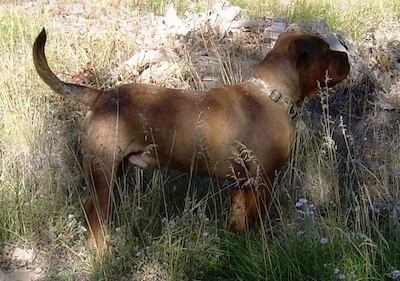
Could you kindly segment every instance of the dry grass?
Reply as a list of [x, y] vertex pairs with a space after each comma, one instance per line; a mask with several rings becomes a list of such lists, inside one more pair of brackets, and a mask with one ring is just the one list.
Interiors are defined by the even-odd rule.
[[[31, 59], [31, 48], [34, 38], [44, 25], [50, 31], [47, 51], [50, 64], [66, 81], [73, 79], [100, 87], [108, 87], [118, 83], [135, 81], [138, 77], [128, 71], [116, 80], [110, 80], [108, 75], [112, 69], [154, 40], [155, 33], [141, 28], [141, 24], [149, 20], [148, 10], [161, 11], [166, 4], [161, 1], [135, 2], [105, 1], [83, 4], [74, 1], [52, 2], [0, 1], [0, 157], [0, 236], [1, 250], [0, 267], [15, 269], [19, 264], [6, 255], [4, 245], [34, 248], [40, 257], [29, 266], [43, 269], [43, 274], [50, 280], [276, 280], [337, 280], [344, 276], [345, 280], [390, 279], [400, 266], [399, 251], [399, 223], [395, 207], [399, 196], [400, 163], [398, 77], [394, 63], [400, 50], [396, 45], [400, 38], [398, 31], [399, 6], [393, 1], [280, 1], [237, 1], [253, 16], [268, 15], [303, 22], [324, 18], [333, 29], [344, 30], [349, 37], [358, 38], [355, 44], [359, 53], [352, 60], [352, 73], [347, 81], [335, 89], [335, 95], [323, 88], [320, 96], [305, 107], [303, 115], [297, 122], [298, 132], [289, 163], [279, 174], [275, 184], [277, 188], [269, 227], [239, 236], [227, 231], [227, 212], [229, 204], [229, 190], [223, 182], [163, 171], [142, 172], [130, 169], [116, 191], [115, 198], [117, 204], [110, 236], [115, 250], [101, 265], [92, 265], [92, 256], [85, 248], [85, 236], [82, 229], [82, 203], [86, 195], [80, 165], [79, 123], [85, 110], [75, 103], [61, 99], [47, 88], [36, 75]], [[205, 89], [223, 83], [236, 83], [248, 77], [251, 67], [266, 54], [265, 46], [257, 34], [234, 41], [220, 41], [209, 32], [192, 34], [191, 45], [175, 52], [175, 62], [181, 69], [172, 80], [157, 80], [158, 84], [187, 88]], [[210, 3], [179, 1], [178, 8], [204, 9]], [[372, 45], [363, 35], [367, 29], [374, 38]], [[202, 81], [204, 76], [219, 77], [219, 81]], [[198, 53], [205, 50], [209, 53], [207, 60]], [[139, 12], [131, 11], [139, 5]]]

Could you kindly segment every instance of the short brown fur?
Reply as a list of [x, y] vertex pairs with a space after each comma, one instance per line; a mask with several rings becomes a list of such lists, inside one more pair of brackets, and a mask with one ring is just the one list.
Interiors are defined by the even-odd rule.
[[[128, 161], [142, 168], [150, 166], [171, 168], [189, 172], [196, 160], [196, 173], [217, 178], [233, 178], [240, 179], [232, 192], [231, 223], [240, 232], [257, 221], [265, 218], [267, 205], [270, 201], [275, 172], [281, 168], [287, 160], [294, 135], [294, 128], [290, 114], [251, 81], [229, 86], [224, 86], [206, 91], [186, 91], [143, 84], [123, 85], [117, 88], [105, 91], [62, 82], [49, 68], [44, 52], [46, 34], [44, 28], [35, 41], [33, 48], [33, 57], [36, 69], [41, 78], [57, 93], [85, 104], [90, 108], [83, 123], [84, 174], [92, 193], [84, 206], [90, 240], [100, 249], [105, 245], [104, 228], [109, 218], [111, 193], [121, 173], [122, 163]], [[329, 87], [341, 81], [348, 75], [350, 67], [346, 53], [330, 50], [328, 44], [319, 37], [299, 32], [286, 32], [279, 37], [274, 47], [254, 70], [253, 76], [263, 81], [299, 106], [305, 98], [311, 99], [318, 91], [318, 83], [324, 87], [327, 72], [330, 78]], [[233, 155], [244, 150], [250, 152], [257, 159], [240, 164]]]

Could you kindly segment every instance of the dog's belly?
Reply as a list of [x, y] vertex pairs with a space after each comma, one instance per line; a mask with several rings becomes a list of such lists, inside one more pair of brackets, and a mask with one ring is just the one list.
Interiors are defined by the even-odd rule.
[[[245, 181], [251, 178], [264, 178], [270, 176], [268, 171], [279, 169], [283, 162], [286, 161], [287, 153], [282, 160], [281, 154], [265, 153], [255, 155], [253, 151], [242, 143], [236, 142], [228, 144], [220, 144], [216, 146], [207, 146], [204, 141], [202, 146], [194, 145], [183, 147], [179, 150], [175, 150], [170, 147], [160, 147], [150, 143], [142, 152], [130, 155], [128, 159], [135, 166], [145, 169], [151, 167], [171, 169], [203, 176], [207, 176], [222, 179], [233, 179], [239, 182]], [[279, 155], [279, 159], [274, 156]]]
[[149, 167], [159, 167], [187, 172], [192, 172], [194, 171], [199, 175], [209, 176], [221, 178], [225, 178], [230, 170], [230, 156], [233, 153], [223, 152], [226, 150], [222, 145], [217, 154], [209, 151], [206, 146], [196, 147], [196, 145], [186, 146], [181, 146], [179, 150], [172, 147], [164, 148], [154, 144], [149, 144], [141, 151], [128, 156], [129, 162], [138, 167], [145, 169]]

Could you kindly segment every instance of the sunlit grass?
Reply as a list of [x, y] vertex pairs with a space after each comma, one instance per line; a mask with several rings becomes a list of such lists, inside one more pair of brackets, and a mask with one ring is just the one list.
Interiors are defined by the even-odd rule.
[[[276, 212], [266, 230], [256, 229], [244, 234], [236, 234], [230, 230], [227, 221], [229, 202], [229, 191], [222, 183], [161, 171], [129, 171], [114, 193], [116, 206], [110, 230], [110, 238], [113, 249], [101, 264], [94, 263], [92, 253], [84, 248], [86, 240], [82, 226], [82, 207], [86, 194], [80, 163], [79, 123], [84, 113], [82, 108], [55, 95], [43, 84], [34, 71], [31, 56], [32, 41], [44, 25], [49, 29], [48, 55], [50, 64], [61, 77], [67, 77], [90, 62], [94, 63], [96, 78], [95, 86], [104, 86], [106, 74], [115, 60], [122, 61], [134, 50], [134, 43], [126, 41], [123, 34], [108, 30], [106, 38], [82, 38], [55, 27], [49, 21], [57, 10], [44, 12], [40, 5], [30, 11], [17, 7], [20, 1], [0, 7], [0, 245], [20, 245], [39, 248], [48, 254], [48, 265], [45, 270], [50, 279], [71, 280], [118, 280], [126, 277], [130, 280], [195, 280], [390, 280], [394, 271], [400, 268], [398, 229], [394, 228], [391, 210], [381, 209], [379, 214], [373, 204], [378, 200], [392, 203], [398, 194], [398, 182], [384, 169], [375, 170], [365, 165], [349, 137], [352, 132], [329, 119], [329, 114], [324, 114], [317, 127], [310, 116], [303, 116], [290, 161], [280, 173], [276, 184], [277, 192], [273, 206]], [[399, 17], [399, 5], [394, 1], [358, 1], [334, 2], [330, 0], [310, 1], [238, 1], [233, 2], [242, 6], [253, 17], [272, 16], [305, 23], [318, 19], [326, 19], [330, 28], [342, 30], [356, 38], [368, 30], [376, 28], [388, 18]], [[236, 62], [234, 54], [221, 52], [215, 45], [204, 42], [217, 56], [219, 63], [218, 75], [227, 83], [240, 81], [248, 70], [244, 61]], [[163, 13], [168, 2], [164, 1], [104, 1], [110, 12], [121, 7], [140, 8], [140, 13]], [[175, 5], [181, 13], [186, 9], [199, 10], [211, 5], [208, 1], [191, 3], [179, 0]], [[386, 138], [388, 154], [397, 155], [400, 147], [396, 133], [380, 137]], [[204, 87], [196, 74], [195, 61], [188, 50], [185, 54], [194, 82], [200, 88]], [[322, 107], [328, 102], [322, 90], [321, 99]], [[344, 141], [344, 146], [338, 146], [338, 140]], [[334, 138], [334, 126], [339, 129]], [[109, 38], [116, 40], [110, 45]]]
[[326, 21], [330, 29], [343, 31], [347, 34], [354, 38], [358, 38], [368, 31], [374, 31], [385, 21], [398, 19], [400, 12], [400, 6], [397, 1], [385, 0], [380, 1], [344, 0], [335, 1], [331, 0], [321, 0], [317, 1], [311, 0], [295, 0], [281, 1], [277, 0], [265, 1], [258, 1], [234, 0], [233, 3], [245, 6], [247, 11], [254, 17], [263, 17], [263, 16], [286, 19], [290, 22], [297, 22], [310, 23], [321, 19]]

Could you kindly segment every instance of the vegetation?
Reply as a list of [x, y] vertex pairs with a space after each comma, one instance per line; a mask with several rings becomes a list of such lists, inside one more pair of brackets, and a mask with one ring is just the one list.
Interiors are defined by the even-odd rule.
[[[0, 268], [16, 269], [6, 250], [12, 247], [35, 249], [39, 257], [34, 266], [42, 267], [45, 280], [383, 280], [400, 279], [400, 231], [397, 213], [400, 183], [399, 103], [393, 105], [392, 111], [385, 111], [376, 106], [370, 106], [370, 99], [379, 96], [381, 89], [364, 75], [353, 76], [335, 90], [337, 94], [327, 97], [331, 90], [321, 89], [320, 97], [307, 105], [301, 118], [297, 121], [298, 131], [289, 163], [278, 175], [275, 185], [277, 191], [271, 208], [269, 225], [241, 234], [231, 232], [228, 225], [229, 191], [226, 183], [176, 172], [154, 170], [143, 172], [129, 167], [115, 193], [115, 208], [110, 233], [113, 251], [99, 263], [94, 262], [92, 253], [85, 247], [86, 239], [83, 221], [82, 205], [87, 195], [80, 165], [79, 122], [83, 117], [85, 109], [56, 95], [44, 85], [33, 69], [31, 50], [33, 40], [44, 25], [50, 29], [47, 49], [52, 68], [67, 79], [92, 63], [95, 86], [108, 87], [106, 74], [112, 65], [120, 63], [141, 46], [126, 40], [123, 30], [114, 31], [108, 22], [103, 25], [104, 35], [81, 37], [59, 22], [71, 12], [70, 7], [80, 1], [54, 1], [51, 5], [44, 1], [0, 1]], [[259, 1], [237, 0], [232, 2], [246, 10], [250, 17], [272, 16], [294, 22], [309, 23], [314, 20], [325, 19], [331, 29], [343, 31], [358, 44], [363, 45], [362, 37], [367, 30], [374, 34], [385, 28], [393, 31], [393, 39], [400, 40], [399, 30], [400, 6], [397, 0], [339, 0]], [[118, 10], [138, 10], [138, 15], [145, 15], [152, 11], [162, 13], [168, 3], [164, 1], [116, 1], [102, 0], [92, 4], [92, 10], [83, 12], [88, 23], [101, 21], [98, 13], [112, 14]], [[221, 64], [215, 75], [235, 77], [251, 67], [246, 58], [236, 61], [234, 53], [227, 62]], [[201, 11], [210, 6], [209, 2], [180, 0], [175, 2], [181, 13], [186, 9]], [[185, 56], [190, 67], [192, 86], [202, 84], [197, 75], [195, 56], [188, 50]], [[203, 44], [223, 59], [226, 55], [216, 43], [203, 38]], [[400, 83], [394, 76], [393, 85]], [[237, 50], [233, 47], [227, 53]]]

